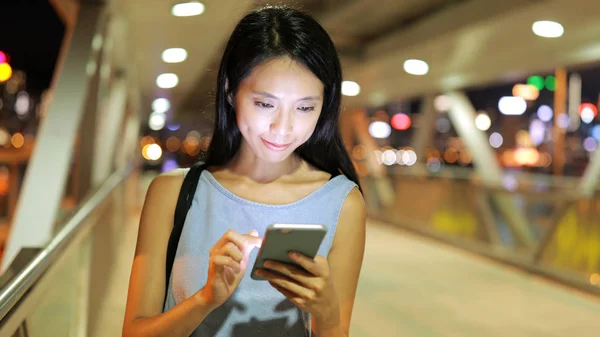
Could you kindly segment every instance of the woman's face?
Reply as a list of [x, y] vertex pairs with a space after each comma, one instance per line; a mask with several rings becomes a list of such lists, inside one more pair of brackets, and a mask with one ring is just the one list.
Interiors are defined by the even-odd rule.
[[254, 68], [250, 75], [240, 83], [235, 100], [237, 123], [243, 137], [242, 151], [250, 149], [259, 159], [269, 162], [281, 162], [290, 156], [296, 149], [310, 138], [314, 130], [320, 115], [323, 101], [323, 85], [319, 79], [305, 67], [286, 57], [281, 57], [269, 61]]

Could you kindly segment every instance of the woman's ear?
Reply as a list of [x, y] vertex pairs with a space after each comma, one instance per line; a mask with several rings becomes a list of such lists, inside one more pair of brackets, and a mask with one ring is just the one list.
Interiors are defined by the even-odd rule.
[[229, 103], [232, 107], [234, 106], [233, 101], [233, 97], [230, 91], [229, 90], [229, 84], [228, 79], [226, 79], [225, 84], [225, 92], [227, 96], [227, 99]]

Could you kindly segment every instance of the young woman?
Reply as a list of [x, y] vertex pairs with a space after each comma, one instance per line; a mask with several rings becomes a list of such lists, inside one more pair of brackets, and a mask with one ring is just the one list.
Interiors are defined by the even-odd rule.
[[[287, 7], [266, 7], [250, 13], [239, 22], [227, 44], [219, 71], [216, 104], [217, 112], [213, 137], [206, 162], [207, 170], [203, 171], [182, 231], [169, 283], [165, 284], [165, 257], [177, 199], [186, 170], [176, 170], [159, 176], [150, 184], [141, 218], [137, 245], [131, 276], [123, 333], [126, 337], [169, 336], [269, 336], [348, 336], [351, 317], [365, 243], [365, 209], [356, 174], [339, 135], [338, 124], [341, 96], [341, 67], [332, 41], [322, 27], [309, 15]], [[258, 236], [272, 223], [315, 223], [327, 226], [328, 231], [314, 260], [302, 255], [291, 258], [306, 270], [276, 263], [261, 270], [266, 281], [255, 281], [249, 276], [261, 240]]]

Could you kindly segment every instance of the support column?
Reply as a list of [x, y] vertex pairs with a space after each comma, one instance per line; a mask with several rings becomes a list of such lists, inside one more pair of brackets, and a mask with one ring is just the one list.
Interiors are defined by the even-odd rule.
[[101, 107], [100, 112], [96, 117], [97, 127], [95, 145], [95, 150], [92, 168], [93, 168], [91, 180], [94, 187], [100, 185], [112, 173], [116, 157], [116, 145], [120, 138], [125, 137], [120, 133], [125, 114], [127, 94], [126, 81], [124, 78], [116, 78], [113, 82], [109, 91], [108, 99], [104, 101], [105, 105]]
[[[502, 181], [504, 176], [503, 171], [499, 164], [496, 156], [489, 144], [487, 138], [483, 132], [476, 128], [475, 123], [476, 112], [468, 98], [463, 92], [452, 92], [447, 94], [452, 103], [448, 115], [455, 129], [459, 135], [471, 152], [475, 169], [486, 185], [496, 187], [502, 186]], [[527, 219], [521, 210], [517, 208], [512, 197], [504, 194], [495, 194], [492, 197], [500, 211], [521, 243], [527, 246], [531, 246], [535, 239], [531, 228], [528, 224]]]
[[417, 156], [417, 164], [412, 166], [411, 169], [418, 170], [426, 170], [425, 166], [427, 162], [428, 149], [435, 134], [435, 123], [438, 113], [434, 107], [434, 95], [430, 94], [424, 97], [424, 99], [421, 104], [420, 111], [418, 115], [419, 117], [418, 124], [411, 142]]
[[555, 74], [556, 82], [556, 86], [554, 94], [554, 122], [553, 135], [554, 145], [553, 168], [553, 172], [555, 175], [562, 176], [564, 172], [565, 156], [565, 128], [559, 127], [558, 122], [559, 119], [567, 114], [567, 104], [566, 100], [567, 96], [567, 77], [566, 70], [562, 68], [557, 68]]
[[365, 146], [367, 153], [367, 164], [369, 168], [369, 171], [373, 178], [378, 201], [385, 207], [391, 207], [395, 200], [395, 196], [394, 187], [392, 182], [387, 175], [386, 171], [386, 167], [378, 163], [373, 152], [379, 148], [368, 130], [369, 126], [369, 122], [363, 109], [356, 109], [348, 113], [348, 118], [351, 118], [355, 134], [359, 144]]

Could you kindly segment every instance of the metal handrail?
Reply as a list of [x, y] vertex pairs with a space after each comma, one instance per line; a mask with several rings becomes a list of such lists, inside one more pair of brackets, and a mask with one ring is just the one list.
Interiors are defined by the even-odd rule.
[[0, 295], [0, 322], [7, 315], [32, 286], [34, 286], [48, 268], [59, 258], [61, 253], [67, 249], [69, 245], [78, 234], [85, 229], [84, 222], [105, 200], [108, 195], [133, 171], [133, 165], [130, 164], [123, 167], [114, 172], [78, 209], [66, 222], [62, 228], [38, 254], [14, 277], [7, 283], [6, 287], [1, 290]]

